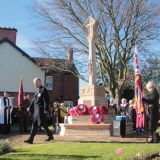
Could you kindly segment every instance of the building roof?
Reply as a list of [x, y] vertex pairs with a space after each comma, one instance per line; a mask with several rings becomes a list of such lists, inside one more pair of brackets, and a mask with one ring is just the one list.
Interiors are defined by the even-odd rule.
[[4, 27], [0, 27], [0, 29], [7, 30], [15, 30], [17, 33], [17, 29], [15, 28]]
[[[68, 60], [69, 59], [60, 59], [46, 58], [36, 57], [32, 57], [30, 56], [15, 44], [8, 39], [7, 38], [3, 38], [5, 39], [0, 40], [0, 45], [5, 42], [9, 43], [12, 46], [16, 49], [24, 56], [38, 66], [43, 70], [45, 70], [47, 72], [58, 72], [62, 71], [67, 72], [71, 72], [75, 73], [77, 70], [73, 62]], [[6, 29], [8, 29], [7, 27]]]
[[77, 71], [77, 70], [73, 62], [68, 60], [69, 59], [60, 59], [46, 58], [34, 57], [34, 58], [38, 64], [42, 67], [42, 69], [46, 70], [48, 72], [62, 72], [60, 71], [70, 72], [70, 71], [74, 73]]
[[31, 61], [37, 65], [38, 65], [34, 58], [33, 58], [30, 56], [20, 48], [15, 44], [8, 39], [9, 38], [5, 38], [1, 40], [0, 41], [0, 45], [5, 42], [9, 43], [9, 44], [17, 50], [24, 56]]

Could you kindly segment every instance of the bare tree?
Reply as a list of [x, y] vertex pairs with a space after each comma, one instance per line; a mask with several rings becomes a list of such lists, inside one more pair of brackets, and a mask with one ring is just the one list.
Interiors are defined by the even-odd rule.
[[[154, 40], [159, 37], [160, 17], [160, 10], [158, 3], [147, 0], [48, 0], [44, 1], [38, 1], [35, 3], [35, 7], [39, 14], [42, 18], [44, 25], [43, 24], [44, 29], [48, 35], [46, 40], [38, 41], [38, 46], [41, 46], [49, 56], [53, 57], [51, 50], [59, 49], [60, 50], [64, 49], [73, 48], [75, 55], [75, 63], [78, 63], [79, 68], [86, 73], [82, 68], [86, 68], [86, 58], [88, 54], [88, 44], [87, 46], [85, 23], [88, 16], [92, 16], [94, 18], [98, 21], [98, 37], [96, 43], [97, 55], [97, 67], [98, 67], [101, 79], [106, 88], [106, 91], [114, 98], [119, 99], [122, 91], [125, 85], [127, 78], [128, 69], [128, 65], [133, 57], [133, 49], [136, 44], [141, 51], [145, 49], [146, 51], [148, 45], [150, 41]], [[77, 72], [77, 75], [84, 79], [81, 72]]]
[[[160, 58], [152, 55], [153, 56], [151, 56], [147, 59], [147, 63], [144, 63], [142, 66], [142, 77], [143, 81], [145, 84], [149, 81], [153, 81], [156, 85], [159, 90], [160, 86], [160, 72], [159, 74], [160, 70]], [[160, 56], [160, 53], [158, 53], [159, 54]]]

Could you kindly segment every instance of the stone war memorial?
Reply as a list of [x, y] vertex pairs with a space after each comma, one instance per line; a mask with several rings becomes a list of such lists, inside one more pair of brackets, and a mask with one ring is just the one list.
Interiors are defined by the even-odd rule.
[[89, 48], [89, 57], [88, 62], [89, 60], [88, 69], [88, 73], [89, 81], [88, 85], [81, 89], [80, 92], [80, 98], [78, 102], [80, 104], [85, 104], [88, 106], [95, 105], [99, 105], [106, 104], [105, 95], [105, 90], [104, 86], [97, 86], [97, 78], [96, 61], [96, 49], [95, 45], [97, 36], [97, 28], [98, 24], [97, 24], [96, 20], [91, 17], [88, 17], [88, 19], [86, 23], [86, 29], [88, 42]]
[[[115, 119], [115, 112], [114, 112], [110, 110], [109, 112], [107, 100], [105, 98], [105, 87], [103, 86], [98, 86], [97, 84], [97, 80], [96, 59], [96, 49], [95, 45], [97, 36], [97, 30], [98, 24], [96, 20], [90, 16], [89, 16], [86, 23], [86, 30], [89, 52], [88, 50], [89, 55], [88, 62], [88, 77], [89, 81], [87, 85], [80, 89], [80, 97], [78, 101], [78, 105], [77, 107], [79, 108], [80, 112], [83, 111], [88, 110], [89, 114], [76, 114], [70, 115], [65, 117], [65, 121], [64, 124], [59, 124], [59, 128], [58, 133], [63, 136], [66, 135], [71, 136], [75, 135], [82, 136], [112, 136], [113, 134], [113, 122]], [[132, 128], [133, 124], [131, 123], [127, 123], [125, 133], [126, 131], [126, 135], [128, 135], [132, 134]], [[107, 113], [104, 113], [98, 114], [98, 109], [99, 111], [107, 108]], [[90, 114], [90, 107], [93, 113], [94, 111], [94, 115]], [[70, 110], [74, 110], [74, 106], [73, 108]]]
[[[95, 45], [97, 36], [97, 27], [98, 25], [96, 20], [90, 16], [89, 16], [86, 23], [86, 31], [88, 43], [89, 52], [88, 67], [88, 76], [89, 80], [88, 84], [81, 89], [80, 90], [80, 97], [78, 101], [79, 107], [85, 107], [82, 105], [89, 106], [87, 107], [93, 106], [94, 111], [94, 107], [102, 105], [107, 107], [107, 102], [105, 98], [105, 90], [104, 86], [98, 86], [96, 82], [97, 82], [96, 58], [96, 49]], [[111, 124], [115, 116], [114, 114], [107, 115], [103, 116], [103, 121], [99, 124], [93, 124], [91, 118], [92, 120], [91, 115], [77, 115], [67, 116], [64, 124], [59, 124], [60, 126], [59, 134], [63, 136], [66, 135], [94, 135], [99, 135], [110, 136], [111, 132]]]

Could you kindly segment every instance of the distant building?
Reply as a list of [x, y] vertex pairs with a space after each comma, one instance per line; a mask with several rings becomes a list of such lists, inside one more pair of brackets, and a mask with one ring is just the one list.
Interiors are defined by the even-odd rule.
[[59, 101], [63, 102], [64, 101], [72, 101], [74, 105], [77, 104], [79, 96], [79, 79], [73, 74], [76, 72], [76, 68], [73, 62], [72, 54], [73, 55], [72, 51], [69, 51], [68, 55], [68, 59], [58, 59], [40, 58], [34, 58], [39, 65], [45, 70], [45, 85], [49, 92], [52, 101]]
[[[15, 99], [14, 104], [16, 105], [19, 83], [21, 76], [23, 76], [24, 92], [30, 93], [32, 96], [35, 91], [33, 84], [33, 78], [37, 77], [40, 78], [49, 91], [50, 97], [52, 102], [57, 100], [62, 102], [65, 101], [72, 101], [74, 105], [78, 103], [77, 102], [79, 97], [79, 80], [74, 74], [76, 68], [73, 62], [73, 52], [69, 51], [68, 55], [68, 59], [52, 59], [36, 57], [36, 58], [31, 57], [16, 45], [16, 36], [17, 30], [13, 28], [0, 28], [0, 97], [4, 91], [8, 91]], [[69, 72], [71, 69], [72, 73]]]

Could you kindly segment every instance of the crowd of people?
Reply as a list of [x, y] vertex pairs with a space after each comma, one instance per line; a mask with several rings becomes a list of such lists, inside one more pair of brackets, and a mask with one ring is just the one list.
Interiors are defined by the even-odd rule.
[[[67, 116], [69, 110], [69, 106], [68, 106], [63, 103], [61, 103], [57, 101], [52, 104], [50, 104], [49, 110], [50, 116], [49, 121], [51, 121], [47, 123], [51, 123], [53, 126], [53, 132], [56, 133], [57, 128], [57, 124], [60, 123], [64, 123], [65, 116]], [[32, 115], [31, 113], [27, 111], [27, 109], [30, 105], [31, 101], [30, 103], [30, 98], [29, 94], [25, 93], [24, 95], [24, 99], [22, 104], [23, 105], [19, 106], [19, 119], [20, 117], [19, 126], [19, 131], [22, 132], [28, 132], [28, 126], [32, 120]], [[41, 127], [39, 127], [39, 130], [43, 130], [43, 128]]]
[[[49, 129], [48, 126], [48, 120], [50, 119], [54, 129], [54, 132], [56, 132], [58, 123], [64, 123], [65, 119], [65, 116], [67, 116], [69, 111], [69, 107], [63, 103], [59, 103], [58, 101], [51, 104], [50, 103], [48, 92], [46, 88], [42, 86], [41, 80], [37, 78], [35, 79], [34, 80], [34, 85], [36, 89], [35, 96], [34, 94], [34, 98], [31, 102], [29, 94], [25, 93], [24, 96], [22, 104], [18, 107], [20, 121], [19, 119], [19, 131], [22, 132], [27, 132], [28, 130], [28, 126], [30, 118], [32, 121], [32, 126], [31, 133], [29, 137], [25, 142], [28, 143], [33, 143], [34, 138], [38, 130], [39, 129], [43, 128], [46, 132], [48, 136], [47, 142], [54, 139], [53, 134]], [[157, 123], [159, 119], [159, 95], [157, 90], [153, 82], [148, 82], [146, 86], [146, 88], [148, 92], [143, 98], [143, 103], [145, 107], [144, 111], [146, 116], [146, 125], [151, 132], [152, 138], [153, 140], [154, 132], [156, 131], [157, 127]], [[114, 100], [115, 99], [110, 99], [109, 107], [109, 111], [114, 111], [116, 116], [117, 115], [121, 115], [126, 117], [126, 121], [128, 122], [132, 122], [133, 124], [133, 131], [135, 132], [140, 131], [144, 132], [144, 128], [136, 128], [136, 120], [137, 116], [135, 104], [133, 99], [127, 101], [127, 99], [123, 98], [121, 100], [121, 104], [117, 105]], [[4, 112], [4, 124], [7, 124], [10, 129], [11, 119], [11, 112], [10, 112], [13, 108], [9, 99], [9, 94], [6, 92], [4, 92], [3, 102], [5, 107]], [[10, 110], [8, 111], [6, 115], [6, 110]]]
[[129, 103], [126, 98], [122, 98], [121, 101], [121, 103], [119, 107], [114, 101], [114, 99], [111, 99], [109, 105], [109, 109], [112, 110], [110, 109], [114, 110], [115, 114], [115, 115], [119, 115], [124, 116], [126, 117], [126, 121], [128, 122], [132, 122], [133, 124], [133, 131], [136, 131], [136, 109], [134, 105], [134, 101], [133, 99], [129, 100]]
[[[159, 109], [159, 94], [153, 82], [149, 81], [146, 85], [147, 92], [143, 99], [142, 98], [144, 108], [145, 116], [146, 130], [150, 130], [151, 132], [152, 139], [151, 142], [153, 142], [153, 140], [154, 134], [158, 126], [158, 121], [160, 118]], [[114, 110], [116, 115], [121, 115], [126, 117], [126, 121], [128, 122], [132, 122], [133, 124], [133, 131], [136, 132], [143, 132], [144, 130], [144, 128], [137, 128], [136, 125], [137, 114], [136, 111], [136, 107], [133, 99], [129, 100], [129, 103], [126, 98], [123, 98], [122, 97], [120, 106], [117, 105], [114, 101], [114, 99], [111, 99], [110, 102], [110, 109], [112, 109]]]
[[[68, 114], [69, 108], [68, 106], [63, 103], [55, 102], [51, 105], [49, 95], [47, 90], [42, 84], [40, 79], [36, 78], [33, 81], [36, 91], [33, 100], [31, 100], [30, 95], [27, 93], [24, 94], [22, 105], [18, 106], [19, 128], [20, 133], [24, 132], [28, 132], [28, 127], [31, 121], [32, 125], [30, 137], [24, 142], [29, 143], [33, 143], [34, 138], [38, 130], [45, 130], [49, 138], [45, 141], [49, 141], [54, 139], [53, 134], [48, 128], [49, 120], [53, 126], [54, 130], [54, 132], [56, 132], [58, 123], [64, 123], [64, 119], [67, 114]], [[1, 123], [0, 121], [1, 126], [0, 124], [1, 130], [5, 125], [5, 131], [7, 127], [7, 129], [6, 133], [10, 132], [12, 116], [11, 117], [11, 112], [13, 109], [12, 101], [9, 98], [9, 93], [5, 92], [4, 91], [4, 95], [2, 99], [3, 103], [2, 109], [0, 117]]]

